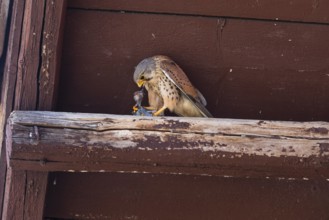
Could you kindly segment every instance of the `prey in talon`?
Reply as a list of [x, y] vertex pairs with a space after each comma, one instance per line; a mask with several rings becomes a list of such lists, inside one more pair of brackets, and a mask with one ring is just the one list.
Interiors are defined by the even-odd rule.
[[134, 92], [134, 97], [133, 95], [134, 100], [136, 103], [133, 107], [133, 115], [140, 116], [152, 116], [153, 114], [154, 113], [150, 110], [148, 110], [142, 106], [142, 102], [144, 97], [144, 88], [141, 89], [141, 90]]

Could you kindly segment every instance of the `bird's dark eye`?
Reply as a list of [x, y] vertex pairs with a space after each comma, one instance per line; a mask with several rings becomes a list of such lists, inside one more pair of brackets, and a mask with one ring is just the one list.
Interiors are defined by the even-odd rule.
[[143, 80], [145, 79], [144, 76], [141, 76], [140, 79]]

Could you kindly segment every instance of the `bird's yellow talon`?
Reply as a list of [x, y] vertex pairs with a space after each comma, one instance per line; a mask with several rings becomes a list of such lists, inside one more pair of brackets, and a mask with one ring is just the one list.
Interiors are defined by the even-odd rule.
[[155, 116], [159, 116], [162, 112], [164, 112], [167, 107], [165, 106], [164, 106], [156, 112], [151, 115]]
[[136, 106], [137, 105], [133, 106], [133, 112], [137, 112], [138, 111], [138, 107]]

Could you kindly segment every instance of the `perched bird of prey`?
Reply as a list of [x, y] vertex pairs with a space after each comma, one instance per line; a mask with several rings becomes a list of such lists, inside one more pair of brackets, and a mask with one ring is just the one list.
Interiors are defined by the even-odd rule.
[[206, 108], [206, 101], [202, 94], [195, 88], [181, 68], [172, 60], [168, 56], [158, 55], [143, 60], [136, 66], [134, 74], [134, 82], [140, 87], [144, 86], [148, 92], [149, 102], [150, 107], [144, 107], [156, 111], [153, 115], [155, 116], [162, 115], [165, 110], [168, 109], [176, 114], [180, 116], [193, 117], [213, 117]]

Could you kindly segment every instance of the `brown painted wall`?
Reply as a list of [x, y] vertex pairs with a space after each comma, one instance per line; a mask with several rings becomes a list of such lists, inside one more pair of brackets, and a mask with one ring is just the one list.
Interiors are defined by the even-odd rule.
[[201, 176], [167, 175], [139, 174], [109, 174], [99, 173], [95, 174], [61, 173], [53, 173], [49, 179], [48, 190], [48, 201], [45, 212], [50, 216], [61, 218], [94, 219], [92, 218], [112, 219], [175, 220], [188, 219], [193, 220], [210, 219], [328, 219], [329, 197], [324, 195], [329, 193], [328, 182], [302, 181], [239, 179]]
[[328, 41], [329, 25], [238, 19], [228, 19], [218, 18], [135, 13], [121, 13], [108, 11], [69, 9], [66, 22], [58, 110], [65, 111], [100, 112], [104, 113], [129, 114], [133, 105], [132, 94], [138, 89], [131, 79], [134, 67], [143, 58], [157, 54], [165, 54], [171, 56], [183, 69], [208, 100], [208, 109], [217, 117], [287, 120], [329, 120], [329, 47]]
[[[157, 54], [165, 54], [171, 56], [183, 69], [208, 100], [208, 108], [217, 117], [306, 121], [321, 120], [329, 121], [329, 29], [327, 11], [328, 5], [320, 1], [291, 1], [295, 7], [289, 6], [283, 1], [272, 5], [261, 0], [258, 8], [250, 1], [236, 1], [231, 4], [227, 1], [220, 1], [225, 7], [219, 6], [217, 1], [208, 1], [209, 7], [202, 6], [202, 2], [196, 1], [187, 5], [183, 0], [167, 4], [150, 1], [141, 1], [137, 3], [129, 1], [88, 1], [74, 0], [69, 2], [65, 27], [62, 62], [57, 110], [66, 111], [124, 114], [130, 114], [133, 103], [132, 93], [138, 89], [132, 80], [134, 66], [143, 58]], [[138, 174], [91, 174], [53, 173], [49, 179], [48, 190], [45, 213], [46, 217], [85, 219], [95, 217], [106, 219], [241, 219], [329, 219], [329, 182], [256, 179], [237, 179], [214, 177]], [[276, 21], [276, 14], [281, 19], [286, 21]]]

